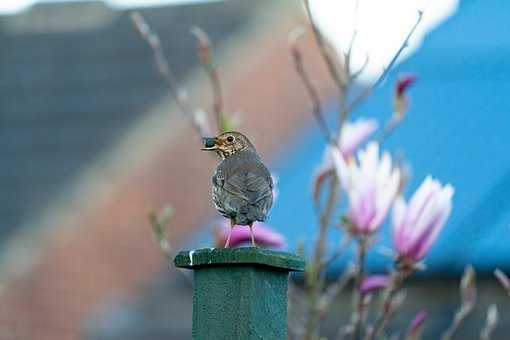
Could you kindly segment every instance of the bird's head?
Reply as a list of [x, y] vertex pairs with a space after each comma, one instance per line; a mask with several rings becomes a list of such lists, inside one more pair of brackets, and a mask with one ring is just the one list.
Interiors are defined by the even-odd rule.
[[256, 151], [253, 145], [246, 136], [238, 132], [225, 132], [216, 137], [211, 137], [203, 138], [203, 145], [202, 150], [207, 151], [215, 151], [220, 157], [224, 159], [240, 151], [249, 150]]

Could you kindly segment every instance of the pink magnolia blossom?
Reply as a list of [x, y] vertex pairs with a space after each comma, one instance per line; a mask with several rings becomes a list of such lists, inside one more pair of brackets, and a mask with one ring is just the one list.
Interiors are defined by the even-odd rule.
[[[255, 222], [253, 225], [253, 229], [255, 241], [258, 246], [266, 247], [285, 248], [286, 246], [286, 240], [284, 236], [270, 227], [266, 224], [259, 222]], [[232, 230], [229, 247], [236, 247], [245, 244], [251, 243], [251, 237], [249, 227], [236, 225]], [[230, 231], [230, 224], [226, 219], [221, 228], [215, 232], [215, 245], [218, 247], [223, 247]]]
[[342, 155], [346, 158], [353, 154], [354, 151], [364, 142], [377, 130], [378, 126], [377, 120], [373, 119], [365, 119], [361, 118], [353, 122], [347, 122], [343, 125], [342, 130], [340, 136], [339, 147]]
[[357, 233], [370, 233], [375, 231], [380, 227], [390, 208], [397, 194], [399, 187], [401, 174], [399, 169], [392, 167], [392, 163], [390, 155], [385, 151], [380, 159], [379, 154], [379, 146], [377, 142], [372, 142], [363, 150], [358, 153], [358, 159], [345, 160], [337, 150], [333, 150], [332, 154], [336, 170], [340, 180], [341, 184], [345, 190], [349, 199], [349, 205], [347, 216], [352, 228], [352, 232]]
[[404, 95], [408, 88], [418, 80], [417, 76], [410, 74], [405, 74], [407, 75], [400, 76], [397, 81], [395, 87], [395, 94], [400, 97]]
[[415, 316], [411, 322], [407, 331], [407, 334], [406, 339], [418, 339], [423, 325], [427, 317], [427, 312], [426, 310], [422, 310]]
[[409, 261], [416, 262], [422, 259], [427, 253], [433, 244], [446, 222], [450, 214], [452, 207], [451, 201], [454, 191], [453, 187], [448, 184], [442, 187], [442, 184], [428, 175], [407, 204], [402, 197], [397, 198], [393, 210], [393, 216], [394, 244], [397, 252], [401, 258]]
[[401, 119], [407, 110], [409, 105], [409, 102], [407, 94], [408, 88], [416, 82], [418, 78], [413, 75], [404, 75], [400, 76], [396, 83], [395, 88], [395, 97], [394, 101], [395, 111], [395, 115], [394, 119]]
[[[374, 119], [365, 119], [361, 118], [353, 122], [348, 122], [344, 123], [342, 129], [338, 146], [343, 157], [346, 158], [350, 157], [356, 149], [368, 139], [378, 128], [378, 122]], [[333, 171], [334, 167], [331, 150], [335, 148], [334, 146], [328, 145], [325, 150], [322, 163], [320, 168], [318, 171], [319, 175], [325, 172]]]
[[365, 277], [362, 281], [360, 288], [361, 293], [364, 294], [370, 293], [376, 290], [381, 289], [387, 287], [390, 281], [390, 280], [389, 276], [385, 275], [372, 275]]

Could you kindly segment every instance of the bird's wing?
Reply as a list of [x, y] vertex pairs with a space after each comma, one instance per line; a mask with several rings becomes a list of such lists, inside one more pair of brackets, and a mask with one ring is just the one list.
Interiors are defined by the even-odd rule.
[[261, 163], [258, 164], [247, 169], [238, 169], [238, 171], [232, 172], [230, 176], [226, 176], [223, 183], [223, 189], [232, 194], [252, 204], [254, 204], [267, 197], [272, 195], [272, 191], [273, 183], [269, 172], [265, 166]]

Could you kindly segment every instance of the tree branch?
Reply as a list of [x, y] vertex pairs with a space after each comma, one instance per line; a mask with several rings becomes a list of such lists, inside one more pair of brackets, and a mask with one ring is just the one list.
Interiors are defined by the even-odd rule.
[[218, 130], [219, 133], [226, 132], [224, 129], [224, 124], [223, 99], [222, 88], [220, 80], [218, 68], [212, 63], [211, 42], [207, 34], [201, 29], [195, 26], [191, 30], [191, 32], [195, 37], [197, 41], [197, 50], [200, 61], [210, 81], [213, 95], [213, 111]]
[[302, 28], [298, 27], [289, 34], [290, 47], [295, 69], [303, 84], [311, 100], [314, 116], [327, 143], [335, 144], [322, 112], [322, 107], [318, 92], [318, 91], [311, 81], [305, 68], [303, 62], [303, 57], [297, 45], [298, 40], [304, 32]]
[[352, 339], [357, 340], [361, 338], [361, 332], [363, 321], [363, 312], [364, 306], [363, 299], [363, 295], [361, 291], [361, 285], [364, 277], [365, 265], [365, 259], [367, 250], [368, 242], [368, 235], [360, 235], [358, 241], [357, 269], [355, 279], [355, 283], [354, 290], [355, 298], [354, 311], [352, 321]]
[[386, 78], [389, 72], [393, 67], [396, 62], [403, 51], [408, 45], [409, 40], [414, 33], [417, 27], [421, 21], [423, 17], [423, 12], [418, 10], [418, 17], [415, 23], [412, 27], [402, 44], [393, 57], [390, 62], [375, 82], [370, 86], [364, 90], [347, 106], [346, 110], [346, 114], [350, 113], [354, 109], [369, 95], [373, 92], [373, 90], [379, 86]]
[[345, 79], [342, 79], [342, 75], [337, 66], [333, 57], [332, 57], [325, 40], [316, 24], [311, 12], [310, 4], [310, 0], [303, 0], [308, 18], [310, 23], [317, 46], [326, 65], [328, 69], [328, 73], [338, 89], [340, 102], [343, 103], [345, 97], [346, 83]]
[[498, 310], [496, 304], [492, 304], [488, 307], [486, 315], [486, 321], [484, 326], [480, 334], [480, 340], [490, 340], [493, 332], [497, 325], [499, 317], [498, 316]]
[[171, 94], [183, 114], [190, 119], [193, 127], [202, 138], [206, 135], [206, 128], [199, 122], [204, 121], [197, 118], [187, 102], [185, 91], [180, 86], [172, 70], [169, 66], [168, 60], [162, 50], [160, 40], [157, 34], [153, 32], [143, 17], [139, 12], [131, 12], [130, 17], [136, 29], [142, 38], [148, 45], [151, 49], [153, 53], [153, 57], [158, 71], [168, 85]]

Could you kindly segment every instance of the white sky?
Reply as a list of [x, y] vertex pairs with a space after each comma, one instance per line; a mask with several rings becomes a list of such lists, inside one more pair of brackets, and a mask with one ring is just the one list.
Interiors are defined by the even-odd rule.
[[[402, 59], [409, 55], [418, 48], [427, 33], [455, 13], [460, 0], [310, 0], [313, 15], [324, 34], [338, 51], [342, 53], [346, 51], [351, 40], [352, 32], [356, 29], [357, 33], [351, 56], [353, 71], [358, 69], [364, 64], [367, 54], [369, 57], [367, 66], [359, 79], [366, 82], [378, 76], [402, 44], [410, 29], [416, 21], [418, 10], [423, 10], [424, 14], [423, 19], [409, 42], [409, 47], [405, 49], [402, 55]], [[102, 0], [114, 8], [145, 7], [192, 2], [204, 2], [209, 0]], [[37, 2], [61, 2], [77, 0], [0, 0], [0, 13], [10, 14], [27, 8]]]
[[[401, 57], [408, 56], [419, 46], [427, 33], [456, 12], [460, 0], [320, 0], [310, 0], [313, 15], [317, 18], [318, 25], [337, 50], [344, 52], [348, 49], [354, 29], [358, 32], [350, 55], [354, 72], [363, 65], [368, 54], [368, 64], [360, 80], [370, 80], [380, 74], [402, 44], [418, 17], [418, 10], [422, 10], [424, 14], [422, 20], [409, 42], [409, 46], [404, 50]], [[357, 12], [355, 9], [358, 4]]]
[[[113, 7], [121, 8], [134, 7], [142, 7], [157, 6], [169, 4], [192, 2], [203, 2], [208, 0], [102, 0]], [[79, 1], [77, 0], [0, 0], [0, 13], [5, 14], [11, 14], [25, 9], [37, 2], [62, 2]]]

